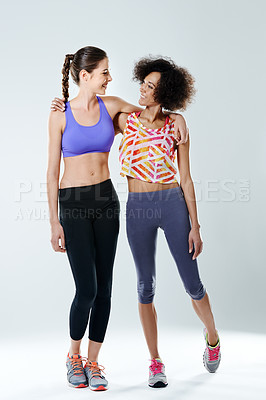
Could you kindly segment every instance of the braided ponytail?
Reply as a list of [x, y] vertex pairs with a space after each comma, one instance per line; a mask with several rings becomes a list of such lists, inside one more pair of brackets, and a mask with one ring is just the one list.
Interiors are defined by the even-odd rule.
[[65, 99], [65, 103], [68, 101], [69, 95], [68, 91], [69, 87], [69, 70], [75, 84], [79, 85], [80, 80], [79, 73], [83, 69], [90, 73], [95, 69], [96, 69], [100, 61], [108, 57], [104, 50], [92, 46], [88, 46], [78, 50], [75, 54], [66, 54], [62, 70], [63, 77], [62, 80], [62, 92]]
[[65, 99], [65, 104], [68, 100], [69, 94], [68, 90], [69, 88], [69, 78], [70, 62], [74, 59], [74, 55], [72, 54], [67, 54], [65, 57], [65, 59], [62, 70], [63, 77], [62, 80], [62, 92], [63, 96]]

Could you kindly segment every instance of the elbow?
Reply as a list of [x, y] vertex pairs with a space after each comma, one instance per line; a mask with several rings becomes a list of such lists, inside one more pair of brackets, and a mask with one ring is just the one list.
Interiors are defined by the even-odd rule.
[[190, 175], [191, 174], [188, 174], [184, 175], [180, 174], [180, 183], [181, 187], [189, 185], [194, 182], [192, 180], [192, 179]]
[[59, 178], [59, 172], [55, 171], [52, 171], [48, 169], [46, 175], [46, 180], [47, 184], [57, 182], [58, 184]]
[[191, 189], [193, 192], [194, 188], [194, 184], [192, 180], [191, 176], [189, 176], [187, 177], [182, 179], [181, 177], [180, 180], [180, 185], [183, 191], [187, 193], [190, 193]]

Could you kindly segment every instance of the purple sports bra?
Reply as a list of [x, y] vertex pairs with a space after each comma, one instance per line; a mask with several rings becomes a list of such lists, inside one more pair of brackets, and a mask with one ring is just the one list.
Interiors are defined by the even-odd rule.
[[98, 152], [109, 152], [114, 140], [114, 133], [115, 135], [112, 119], [109, 114], [102, 99], [97, 96], [100, 109], [100, 119], [94, 126], [85, 126], [78, 124], [73, 115], [69, 102], [65, 104], [66, 108], [65, 110], [66, 124], [65, 129], [62, 135], [62, 146], [63, 158], [77, 156], [82, 154]]

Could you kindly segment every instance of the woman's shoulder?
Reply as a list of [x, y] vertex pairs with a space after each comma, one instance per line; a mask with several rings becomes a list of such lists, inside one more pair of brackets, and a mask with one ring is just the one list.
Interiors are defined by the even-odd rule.
[[48, 122], [49, 131], [53, 134], [61, 133], [64, 131], [66, 124], [65, 112], [56, 110], [58, 111], [50, 111]]
[[97, 95], [97, 96], [103, 103], [111, 118], [114, 119], [117, 113], [117, 111], [119, 108], [119, 98], [115, 96], [101, 96]]
[[120, 102], [121, 100], [122, 99], [116, 96], [109, 96], [101, 95], [97, 95], [97, 97], [101, 99], [105, 104], [106, 105], [112, 105]]
[[57, 110], [56, 111], [52, 110], [51, 109], [49, 116], [49, 121], [55, 124], [57, 124], [65, 120], [65, 112]]

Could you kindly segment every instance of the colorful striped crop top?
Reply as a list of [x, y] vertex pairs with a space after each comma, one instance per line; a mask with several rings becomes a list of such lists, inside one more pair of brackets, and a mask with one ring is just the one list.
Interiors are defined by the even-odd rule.
[[142, 125], [138, 118], [141, 112], [129, 114], [123, 134], [119, 149], [120, 154], [119, 157], [121, 164], [120, 176], [128, 176], [152, 183], [172, 183], [177, 182], [176, 176], [177, 170], [174, 162], [176, 157], [174, 142], [174, 122], [167, 117], [164, 126], [159, 129], [148, 129]]

